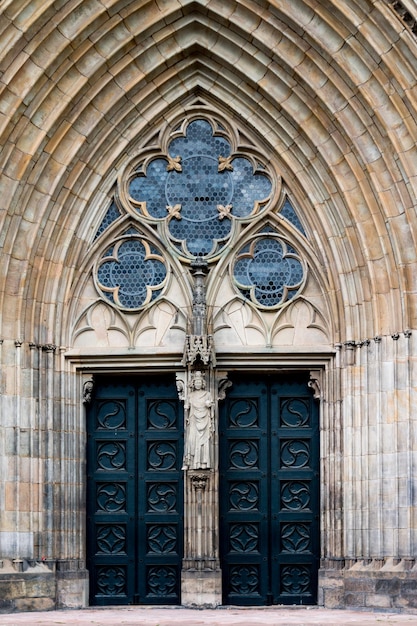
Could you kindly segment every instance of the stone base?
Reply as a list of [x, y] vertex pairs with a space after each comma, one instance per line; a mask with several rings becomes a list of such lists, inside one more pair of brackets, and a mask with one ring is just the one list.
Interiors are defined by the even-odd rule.
[[10, 613], [24, 611], [42, 611], [53, 610], [57, 608], [82, 608], [88, 605], [88, 572], [84, 569], [78, 569], [70, 564], [79, 562], [68, 561], [55, 563], [55, 561], [41, 562], [34, 562], [22, 560], [16, 561], [2, 561], [3, 565], [0, 569], [0, 613]]
[[75, 609], [88, 606], [89, 598], [89, 572], [77, 561], [66, 560], [57, 562], [56, 595], [56, 609], [69, 608]]
[[367, 608], [371, 609], [403, 611], [417, 614], [417, 566], [412, 559], [396, 560], [392, 559], [370, 559], [358, 561], [341, 561], [331, 563], [327, 562], [319, 571], [319, 604], [327, 608]]
[[221, 570], [206, 570], [188, 569], [181, 572], [181, 602], [184, 607], [201, 607], [214, 608], [222, 604], [222, 589]]

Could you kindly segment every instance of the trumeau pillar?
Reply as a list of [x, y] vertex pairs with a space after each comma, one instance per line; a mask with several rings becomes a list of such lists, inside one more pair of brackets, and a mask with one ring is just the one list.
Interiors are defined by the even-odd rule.
[[211, 336], [207, 334], [205, 291], [205, 278], [208, 272], [207, 266], [204, 261], [198, 260], [191, 265], [194, 281], [193, 315], [191, 322], [191, 333], [186, 337], [183, 363], [186, 370], [177, 374], [177, 386], [180, 398], [184, 403], [185, 440], [183, 466], [184, 478], [184, 553], [181, 578], [182, 604], [186, 606], [219, 606], [222, 601], [221, 573], [219, 560], [218, 521], [219, 506], [218, 501], [218, 402], [224, 398], [227, 378], [224, 372], [215, 372], [214, 344]]

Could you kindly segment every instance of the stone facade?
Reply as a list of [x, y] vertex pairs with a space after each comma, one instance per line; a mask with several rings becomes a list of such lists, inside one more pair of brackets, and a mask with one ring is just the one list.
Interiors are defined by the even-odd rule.
[[[0, 7], [0, 233], [1, 251], [0, 280], [0, 611], [79, 607], [88, 604], [88, 572], [86, 568], [86, 385], [95, 373], [165, 371], [187, 376], [184, 343], [192, 332], [195, 280], [185, 253], [166, 253], [170, 268], [160, 294], [133, 313], [108, 301], [98, 282], [98, 268], [113, 241], [121, 242], [140, 221], [143, 245], [159, 247], [162, 228], [143, 211], [139, 220], [128, 195], [128, 178], [157, 154], [164, 154], [171, 138], [193, 118], [216, 119], [237, 154], [244, 155], [272, 179], [273, 198], [248, 220], [237, 220], [229, 244], [214, 258], [205, 286], [207, 332], [213, 340], [209, 386], [214, 398], [229, 371], [307, 371], [320, 407], [321, 461], [319, 602], [329, 607], [417, 608], [417, 512], [415, 499], [417, 454], [417, 70], [416, 4], [411, 0], [347, 0], [323, 3], [306, 0], [261, 1], [209, 0], [34, 2], [7, 1]], [[301, 290], [284, 307], [261, 307], [238, 291], [230, 257], [245, 243], [250, 245], [266, 226], [300, 257], [304, 272]], [[183, 603], [214, 606], [222, 603], [217, 544], [217, 470], [215, 466], [205, 490], [189, 477], [186, 488], [188, 547], [196, 540], [198, 515], [193, 508], [198, 494], [211, 517], [206, 532], [206, 567], [196, 567], [199, 556], [190, 547], [181, 582]], [[299, 220], [293, 223], [281, 212], [287, 198]], [[102, 227], [113, 200], [120, 213]], [[221, 206], [219, 219], [228, 219], [228, 206]], [[174, 221], [176, 205], [167, 207]]]

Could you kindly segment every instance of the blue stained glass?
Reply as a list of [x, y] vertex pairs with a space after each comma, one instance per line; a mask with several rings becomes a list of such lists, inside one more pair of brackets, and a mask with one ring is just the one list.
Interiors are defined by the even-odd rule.
[[251, 298], [257, 304], [268, 307], [273, 307], [283, 303], [286, 299], [290, 299], [294, 296], [303, 279], [303, 266], [299, 260], [291, 256], [287, 256], [280, 241], [273, 238], [264, 237], [255, 241], [250, 250], [245, 249], [241, 250], [234, 267], [234, 278], [239, 288], [244, 295]]
[[146, 172], [146, 176], [140, 175], [133, 178], [129, 186], [129, 192], [132, 198], [139, 202], [146, 202], [146, 207], [149, 214], [156, 218], [164, 218], [167, 214], [166, 205], [165, 188], [166, 180], [168, 176], [167, 167], [167, 159], [159, 158], [152, 161], [148, 166]]
[[186, 137], [177, 137], [170, 142], [169, 149], [169, 154], [173, 157], [180, 156], [184, 159], [190, 156], [201, 155], [206, 155], [208, 154], [226, 157], [230, 155], [231, 151], [231, 147], [228, 141], [224, 137], [214, 136], [211, 125], [207, 120], [199, 119], [190, 123], [187, 129]]
[[255, 202], [267, 199], [271, 192], [271, 183], [265, 175], [253, 173], [253, 167], [249, 160], [241, 157], [232, 160], [233, 170], [230, 174], [233, 182], [233, 214], [237, 217], [246, 217], [252, 212]]
[[[178, 169], [168, 168], [169, 160], [164, 158], [157, 158], [149, 164], [145, 173], [140, 173], [132, 179], [129, 189], [131, 197], [141, 203], [145, 202], [147, 213], [155, 219], [167, 218], [169, 233], [175, 245], [182, 244], [183, 252], [191, 256], [205, 256], [216, 253], [221, 243], [226, 241], [230, 235], [232, 226], [231, 221], [237, 217], [248, 217], [254, 210], [257, 202], [267, 200], [272, 191], [272, 183], [266, 174], [253, 171], [253, 166], [250, 160], [241, 156], [233, 158], [230, 144], [224, 137], [214, 136], [211, 125], [207, 120], [198, 119], [187, 125], [186, 136], [176, 137], [170, 143], [168, 148], [171, 158], [181, 157], [176, 164]], [[230, 157], [230, 161], [223, 167], [219, 167], [219, 157], [225, 158]]]
[[107, 211], [96, 233], [95, 238], [96, 239], [115, 221], [119, 218], [121, 214], [114, 201], [113, 201]]
[[183, 173], [171, 172], [166, 184], [166, 197], [169, 204], [174, 205], [180, 203], [182, 207], [181, 216], [196, 220], [218, 218], [217, 204], [227, 205], [231, 202], [233, 193], [232, 182], [229, 172], [218, 173], [218, 160], [207, 156], [186, 158], [183, 162]]
[[[115, 258], [109, 258], [107, 252], [103, 256], [103, 260], [99, 266], [97, 274], [98, 282], [104, 296], [112, 302], [129, 309], [138, 309], [149, 300], [155, 299], [162, 289], [167, 273], [166, 267], [162, 260], [151, 258], [147, 258], [148, 254], [147, 250], [141, 241], [137, 239], [123, 241], [115, 247], [114, 254]], [[154, 249], [150, 248], [150, 252], [154, 254]], [[151, 295], [148, 293], [151, 287]]]
[[290, 223], [294, 226], [305, 236], [306, 234], [302, 225], [291, 203], [287, 198], [280, 212]]

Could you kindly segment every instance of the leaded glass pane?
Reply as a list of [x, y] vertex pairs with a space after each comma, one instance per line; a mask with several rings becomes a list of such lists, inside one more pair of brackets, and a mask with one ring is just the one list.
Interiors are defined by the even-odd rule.
[[146, 209], [149, 214], [156, 218], [163, 218], [167, 216], [166, 205], [165, 190], [166, 180], [168, 175], [167, 168], [167, 160], [163, 158], [159, 158], [152, 161], [148, 166], [146, 172], [146, 176], [135, 176], [130, 183], [129, 192], [132, 198], [140, 202], [146, 201]]
[[232, 219], [247, 217], [256, 211], [260, 203], [266, 203], [271, 194], [272, 184], [269, 176], [248, 158], [241, 155], [233, 157], [231, 144], [224, 136], [214, 134], [211, 124], [207, 120], [197, 119], [188, 124], [185, 136], [176, 136], [168, 145], [168, 156], [155, 158], [144, 169], [132, 177], [129, 187], [130, 196], [138, 204], [134, 207], [138, 212], [155, 219], [167, 218], [169, 235], [173, 244], [181, 247], [183, 253], [190, 257], [214, 255], [231, 234]]
[[98, 287], [106, 299], [124, 308], [131, 309], [137, 309], [158, 296], [164, 286], [167, 273], [165, 261], [149, 243], [144, 240], [133, 238], [120, 241], [113, 247], [110, 257], [107, 250], [103, 255], [97, 271], [97, 277]]
[[99, 237], [111, 224], [119, 218], [121, 214], [114, 201], [113, 201], [107, 211], [95, 235], [95, 239]]
[[233, 271], [235, 282], [242, 294], [249, 298], [256, 304], [267, 307], [276, 307], [295, 295], [303, 280], [303, 267], [299, 259], [289, 252], [279, 239], [270, 237], [260, 237], [253, 242], [248, 251], [248, 246], [242, 248], [235, 263]]
[[304, 235], [305, 235], [305, 231], [291, 203], [287, 198], [280, 212], [288, 221]]

